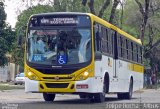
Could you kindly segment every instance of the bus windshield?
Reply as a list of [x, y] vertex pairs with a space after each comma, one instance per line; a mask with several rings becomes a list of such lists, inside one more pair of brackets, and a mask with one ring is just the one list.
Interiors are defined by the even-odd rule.
[[28, 62], [37, 63], [35, 64], [56, 65], [63, 65], [76, 64], [83, 63], [87, 62], [91, 60], [91, 33], [90, 28], [67, 28], [69, 27], [57, 28], [57, 30], [54, 26], [54, 28], [44, 29], [30, 29], [28, 33], [27, 46], [27, 58]]

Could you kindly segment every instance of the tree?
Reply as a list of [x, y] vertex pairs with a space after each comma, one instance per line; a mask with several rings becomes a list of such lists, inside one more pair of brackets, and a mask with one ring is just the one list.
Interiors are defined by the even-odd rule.
[[[154, 50], [152, 50], [153, 47], [154, 49], [159, 42], [160, 44], [160, 42], [158, 39], [154, 45], [153, 40], [155, 38], [158, 28], [157, 29], [153, 23], [154, 22], [153, 19], [155, 16], [156, 10], [159, 9], [160, 9], [159, 6], [157, 8], [154, 4], [154, 2], [159, 3], [155, 0], [156, 1], [144, 0], [144, 3], [137, 0], [135, 0], [139, 7], [139, 10], [141, 14], [142, 18], [141, 25], [141, 29], [140, 36], [142, 40], [142, 42], [143, 42], [145, 34], [145, 33], [147, 33], [148, 38], [149, 40], [148, 39], [148, 44], [145, 45], [145, 50], [144, 48], [145, 52], [144, 55], [146, 58], [150, 58], [151, 62], [150, 60], [151, 63], [150, 63], [152, 67], [153, 62], [154, 64], [153, 59], [155, 62], [156, 58], [155, 60], [156, 57], [155, 54], [156, 54]], [[157, 20], [158, 20], [157, 18], [156, 23], [158, 23]], [[145, 30], [149, 30], [146, 32], [145, 31]]]
[[139, 0], [135, 0], [139, 7], [139, 10], [142, 16], [142, 20], [140, 28], [141, 33], [140, 31], [140, 40], [141, 38], [143, 44], [144, 40], [145, 31], [148, 19], [149, 11], [150, 4], [150, 0], [145, 0], [145, 4], [144, 7], [143, 7], [141, 2]]
[[[106, 9], [112, 4], [112, 1], [110, 0], [104, 0], [101, 2], [101, 6], [98, 12], [96, 14], [95, 7], [95, 3], [96, 5], [95, 0], [91, 0], [88, 2], [88, 6], [89, 8], [91, 13], [96, 15], [101, 18], [102, 18], [104, 14]], [[116, 12], [116, 9], [118, 5], [120, 2], [120, 0], [114, 0], [113, 3], [111, 10], [110, 16], [109, 17], [109, 21], [110, 23], [114, 23], [115, 16]], [[87, 0], [82, 0], [82, 4], [85, 6], [87, 2]]]
[[7, 24], [5, 22], [6, 18], [6, 14], [4, 10], [4, 3], [2, 2], [0, 2], [0, 16], [1, 14], [0, 19], [0, 66], [3, 66], [7, 64], [8, 62], [8, 58], [7, 60], [6, 54], [11, 51], [13, 43], [15, 39], [15, 36], [14, 31], [12, 31], [11, 27]]
[[[52, 0], [47, 2], [48, 5], [42, 5], [38, 4], [37, 6], [30, 5], [32, 6], [27, 9], [23, 11], [22, 11], [20, 15], [18, 15], [18, 22], [16, 24], [16, 28], [17, 38], [19, 33], [20, 32], [21, 32], [21, 35], [22, 33], [24, 39], [22, 40], [25, 41], [25, 29], [24, 31], [20, 31], [19, 32], [19, 28], [27, 26], [27, 24], [29, 17], [33, 14], [43, 13], [50, 12], [69, 11], [86, 12], [87, 8], [86, 10], [85, 7], [82, 7], [81, 2], [82, 1], [68, 0], [56, 0], [53, 4]], [[15, 42], [14, 48], [12, 52], [13, 57], [13, 61], [17, 64], [21, 64], [19, 65], [23, 66], [24, 58], [23, 60], [24, 54], [25, 53], [21, 51], [24, 51], [24, 44], [23, 44], [21, 49], [17, 48], [17, 44], [16, 43], [18, 42]]]
[[115, 15], [116, 9], [118, 5], [120, 2], [120, 0], [114, 0], [114, 2], [112, 8], [110, 17], [109, 22], [112, 23], [113, 23], [113, 22]]
[[160, 1], [158, 0], [153, 0], [155, 1], [149, 0], [139, 0], [131, 1], [132, 0], [128, 1], [133, 5], [128, 6], [128, 5], [126, 6], [130, 8], [125, 9], [126, 12], [126, 10], [130, 13], [126, 14], [128, 15], [128, 17], [127, 21], [130, 26], [128, 26], [134, 28], [134, 33], [140, 33], [136, 36], [141, 39], [144, 46], [144, 58], [147, 60], [149, 60], [149, 63], [152, 69], [153, 67], [159, 63], [160, 63], [160, 59], [159, 56], [160, 52], [159, 48], [160, 42], [159, 38], [160, 30], [159, 31], [160, 25], [160, 18], [159, 20], [160, 14], [159, 12], [160, 8]]
[[54, 7], [55, 11], [60, 12], [87, 12], [88, 10], [84, 7], [82, 5], [80, 0], [55, 0], [54, 4], [52, 6]]
[[23, 37], [23, 44], [21, 48], [17, 48], [17, 41], [14, 42], [14, 47], [13, 45], [14, 49], [12, 51], [12, 55], [13, 59], [12, 57], [13, 62], [22, 66], [23, 66], [24, 61], [23, 57], [24, 59], [24, 50], [25, 44], [24, 46], [25, 40], [25, 34], [27, 23], [29, 19], [29, 17], [33, 14], [43, 13], [50, 12], [54, 12], [54, 8], [52, 6], [46, 5], [40, 5], [40, 4], [36, 6], [33, 6], [29, 8], [26, 10], [22, 11], [22, 12], [18, 17], [18, 22], [16, 24], [16, 36], [18, 39], [18, 35], [21, 34]]

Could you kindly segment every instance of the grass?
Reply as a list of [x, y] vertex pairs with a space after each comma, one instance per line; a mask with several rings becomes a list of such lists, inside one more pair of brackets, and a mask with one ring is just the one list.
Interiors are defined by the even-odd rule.
[[0, 83], [0, 91], [6, 90], [19, 89], [24, 89], [24, 85], [11, 85], [7, 83]]
[[146, 89], [159, 89], [160, 88], [160, 84], [156, 84], [154, 85], [149, 85], [143, 87]]

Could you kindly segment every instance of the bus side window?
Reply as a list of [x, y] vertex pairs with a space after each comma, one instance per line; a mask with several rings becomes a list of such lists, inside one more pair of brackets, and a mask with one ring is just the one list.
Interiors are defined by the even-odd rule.
[[[121, 49], [121, 36], [118, 36], [118, 41], [117, 39], [118, 43], [118, 57], [121, 57], [121, 52], [122, 54]], [[118, 33], [117, 35], [119, 35]]]
[[120, 36], [120, 48], [121, 46], [120, 50], [121, 48], [120, 52], [121, 50], [120, 57], [123, 57], [123, 38], [124, 37]]
[[131, 42], [131, 60], [134, 61], [134, 55], [133, 46], [133, 42]]
[[97, 24], [95, 24], [94, 27], [94, 32], [95, 46], [95, 51], [100, 51], [101, 45], [100, 31], [100, 26]]
[[113, 42], [114, 34], [115, 34], [113, 30], [109, 30], [108, 34], [109, 38], [108, 36], [108, 41], [109, 47], [108, 45], [109, 49], [108, 47], [109, 51], [109, 54], [112, 55], [113, 55]]
[[129, 56], [129, 60], [132, 61], [132, 50], [131, 41], [128, 40], [128, 48]]
[[140, 46], [138, 46], [138, 61], [141, 65], [142, 63], [142, 57], [141, 59], [142, 55], [142, 52], [140, 51], [142, 51]]
[[106, 29], [106, 53], [109, 53], [109, 31], [110, 30]]
[[107, 29], [104, 27], [101, 28], [102, 32], [102, 37], [101, 44], [102, 42], [101, 50], [102, 52], [107, 53], [107, 45], [106, 34], [107, 30], [106, 32]]
[[128, 41], [129, 40], [125, 39], [126, 43], [126, 59], [129, 59], [129, 52]]
[[126, 38], [122, 37], [122, 55], [123, 59], [126, 59], [126, 43], [125, 45], [126, 41], [125, 43], [125, 39]]
[[136, 55], [136, 61], [138, 64], [139, 60], [139, 56], [138, 58], [139, 53], [139, 49], [138, 51], [139, 47], [140, 46], [136, 45], [136, 52], [137, 50]]
[[134, 62], [137, 62], [137, 53], [136, 44], [134, 42], [133, 47], [133, 58]]
[[142, 51], [142, 47], [140, 47], [140, 58], [141, 62], [140, 60], [141, 64], [143, 64], [143, 59], [142, 61], [143, 57], [142, 54], [143, 56]]

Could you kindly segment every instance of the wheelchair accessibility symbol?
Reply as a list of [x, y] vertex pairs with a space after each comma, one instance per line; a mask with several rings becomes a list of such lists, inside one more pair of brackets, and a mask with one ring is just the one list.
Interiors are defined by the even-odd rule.
[[58, 63], [61, 64], [66, 64], [66, 56], [64, 55], [59, 55], [58, 58]]

